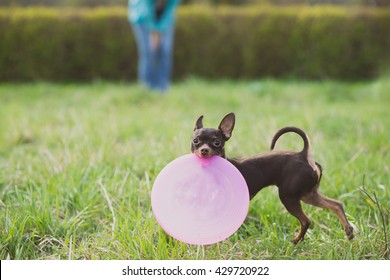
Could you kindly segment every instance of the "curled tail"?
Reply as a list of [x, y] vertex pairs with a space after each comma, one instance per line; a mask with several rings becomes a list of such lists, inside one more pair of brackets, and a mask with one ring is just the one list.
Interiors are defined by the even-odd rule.
[[291, 132], [293, 132], [299, 135], [303, 139], [304, 145], [304, 146], [301, 152], [302, 153], [307, 156], [309, 155], [310, 145], [309, 139], [304, 131], [296, 127], [285, 127], [277, 131], [272, 140], [270, 149], [273, 150], [275, 146], [276, 142], [279, 138], [281, 136], [286, 133]]
[[271, 145], [271, 150], [273, 150], [275, 146], [276, 142], [279, 138], [281, 136], [286, 133], [291, 132], [293, 132], [299, 135], [300, 135], [303, 140], [304, 144], [304, 146], [301, 152], [300, 153], [305, 157], [307, 161], [313, 169], [317, 174], [317, 183], [319, 183], [321, 179], [322, 175], [322, 168], [320, 164], [315, 161], [314, 160], [312, 155], [310, 151], [310, 143], [308, 138], [305, 132], [298, 128], [294, 127], [285, 127], [281, 129], [274, 135]]

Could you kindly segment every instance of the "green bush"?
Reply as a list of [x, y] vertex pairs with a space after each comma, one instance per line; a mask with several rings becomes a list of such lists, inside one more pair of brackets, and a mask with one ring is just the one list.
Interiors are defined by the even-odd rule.
[[136, 51], [129, 24], [126, 19], [126, 12], [122, 9], [109, 9], [80, 10], [30, 9], [1, 10], [0, 15], [0, 81], [15, 80], [85, 81], [99, 78], [112, 80], [125, 79], [135, 76]]
[[[198, 6], [183, 7], [178, 12], [175, 40], [174, 77], [178, 78], [193, 75], [209, 78], [257, 78], [265, 76], [281, 77], [355, 79], [375, 77], [390, 66], [390, 9], [311, 7], [245, 7], [241, 8]], [[131, 28], [127, 20], [127, 10], [123, 8], [71, 9], [18, 8], [0, 9], [0, 81], [31, 81], [38, 80], [61, 81], [87, 81], [95, 79], [116, 80], [134, 80], [136, 76], [137, 52]]]
[[[202, 76], [213, 77], [255, 78], [261, 76], [290, 76], [308, 78], [324, 78], [353, 79], [373, 77], [379, 75], [389, 66], [390, 54], [390, 10], [360, 9], [349, 9], [326, 7], [317, 7], [313, 8], [303, 7], [277, 8], [272, 7], [252, 8], [226, 8], [212, 9], [204, 8], [192, 9], [180, 14], [177, 31], [176, 54], [176, 67], [180, 69], [179, 73], [195, 73]], [[185, 64], [181, 65], [184, 60]]]

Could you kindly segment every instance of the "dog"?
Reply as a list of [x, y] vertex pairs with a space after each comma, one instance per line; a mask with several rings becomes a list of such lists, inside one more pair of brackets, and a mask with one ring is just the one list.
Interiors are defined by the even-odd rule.
[[[247, 184], [251, 200], [262, 188], [272, 185], [278, 186], [279, 197], [288, 212], [298, 219], [300, 223], [300, 231], [295, 237], [292, 242], [295, 244], [303, 240], [311, 222], [302, 209], [301, 205], [301, 201], [316, 206], [329, 209], [336, 213], [340, 219], [346, 235], [350, 240], [354, 237], [353, 228], [348, 221], [345, 214], [341, 202], [327, 197], [319, 192], [319, 186], [322, 175], [322, 170], [321, 165], [314, 160], [311, 152], [309, 139], [304, 131], [295, 127], [285, 127], [276, 132], [271, 143], [271, 151], [250, 157], [238, 159], [226, 158], [225, 151], [225, 142], [231, 138], [235, 123], [235, 117], [234, 113], [230, 113], [223, 118], [219, 125], [218, 129], [203, 127], [203, 116], [199, 117], [196, 122], [192, 137], [191, 147], [191, 151], [200, 157], [205, 158], [215, 156], [219, 156], [225, 158], [237, 168], [243, 176]], [[274, 151], [275, 145], [280, 136], [290, 132], [298, 134], [303, 140], [303, 148], [300, 152], [290, 151]]]

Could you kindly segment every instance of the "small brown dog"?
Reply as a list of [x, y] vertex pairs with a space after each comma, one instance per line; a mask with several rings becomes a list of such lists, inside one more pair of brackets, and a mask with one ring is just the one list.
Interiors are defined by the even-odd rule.
[[[303, 211], [301, 205], [301, 201], [316, 206], [329, 209], [336, 213], [340, 219], [346, 234], [349, 239], [354, 238], [353, 229], [346, 217], [342, 205], [339, 201], [329, 198], [320, 193], [318, 189], [322, 175], [321, 165], [315, 162], [310, 151], [310, 145], [308, 137], [301, 129], [294, 127], [285, 127], [278, 131], [272, 139], [271, 147], [271, 151], [251, 157], [240, 159], [228, 159], [241, 173], [245, 179], [249, 190], [251, 199], [262, 189], [267, 186], [276, 185], [279, 189], [279, 196], [281, 201], [287, 210], [300, 221], [301, 229], [293, 241], [294, 245], [302, 240], [310, 224], [310, 220]], [[196, 123], [192, 138], [191, 151], [201, 157], [210, 157], [215, 155], [225, 157], [224, 143], [230, 139], [235, 123], [235, 115], [231, 113], [224, 117], [217, 129], [211, 128], [203, 128], [203, 116], [199, 117]], [[299, 152], [289, 151], [273, 151], [275, 144], [279, 137], [288, 132], [292, 132], [296, 133], [302, 137], [304, 144], [303, 150]]]

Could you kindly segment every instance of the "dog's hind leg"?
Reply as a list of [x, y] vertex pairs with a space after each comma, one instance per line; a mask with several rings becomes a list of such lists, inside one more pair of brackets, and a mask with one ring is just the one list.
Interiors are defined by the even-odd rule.
[[341, 202], [327, 197], [322, 194], [318, 192], [318, 187], [311, 192], [302, 197], [302, 201], [308, 204], [309, 204], [323, 208], [329, 209], [336, 213], [340, 219], [347, 237], [351, 240], [354, 236], [353, 232], [353, 228], [349, 223], [347, 219], [342, 205]]
[[288, 211], [299, 220], [300, 224], [300, 231], [295, 237], [292, 242], [296, 244], [304, 239], [305, 234], [309, 227], [311, 222], [309, 218], [307, 217], [303, 211], [301, 206], [300, 199], [298, 198], [286, 196], [282, 195], [279, 191], [279, 196], [283, 204]]

